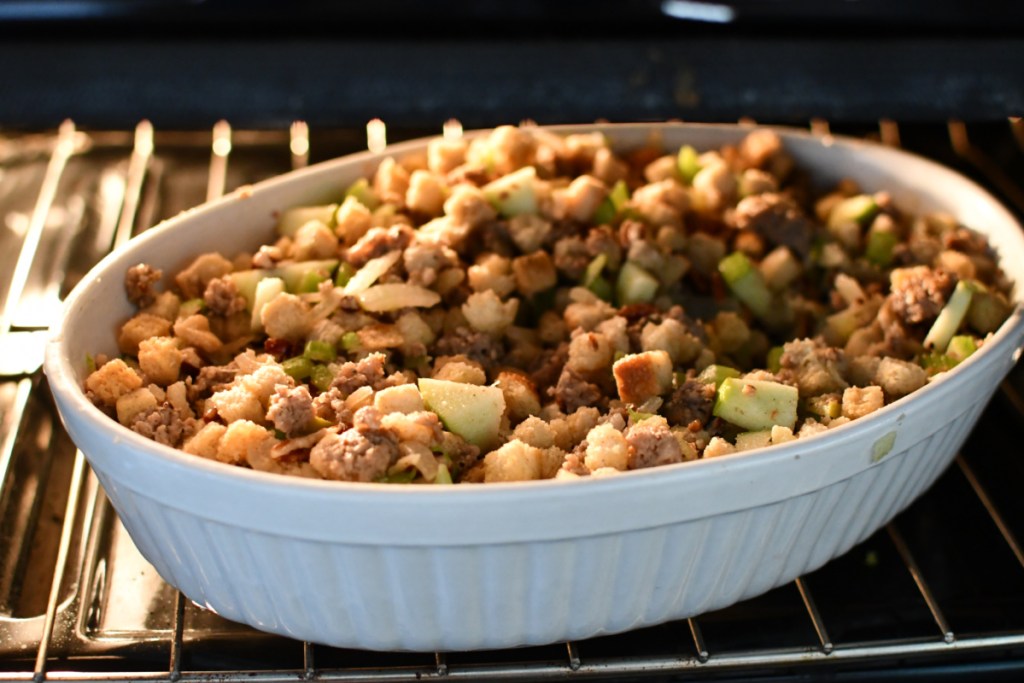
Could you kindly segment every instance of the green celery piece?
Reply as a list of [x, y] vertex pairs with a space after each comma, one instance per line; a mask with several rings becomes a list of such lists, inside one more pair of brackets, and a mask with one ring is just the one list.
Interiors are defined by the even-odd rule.
[[377, 483], [400, 484], [409, 484], [415, 479], [418, 474], [418, 470], [414, 468], [409, 468], [411, 469], [402, 470], [393, 474], [386, 474], [377, 479]]
[[964, 360], [973, 354], [979, 348], [976, 339], [969, 335], [955, 335], [951, 339], [947, 347], [946, 356], [958, 363]]
[[588, 289], [600, 298], [606, 301], [612, 301], [614, 294], [614, 290], [610, 282], [603, 276], [599, 276], [592, 281], [588, 287]]
[[699, 154], [693, 146], [689, 145], [684, 145], [680, 147], [677, 156], [677, 164], [679, 172], [683, 179], [688, 184], [692, 184], [694, 178], [701, 169], [699, 161]]
[[868, 231], [864, 255], [867, 260], [877, 266], [884, 268], [890, 265], [892, 261], [895, 247], [899, 241], [898, 235], [890, 230], [880, 230], [873, 227]]
[[313, 363], [307, 358], [300, 356], [283, 360], [281, 365], [286, 374], [287, 374], [296, 380], [301, 381], [307, 378], [311, 375], [313, 368]]
[[447, 465], [441, 462], [438, 467], [438, 471], [434, 482], [435, 484], [448, 485], [453, 483], [452, 477]]
[[760, 380], [748, 380], [737, 378], [726, 378], [718, 389], [716, 401], [713, 410], [714, 415], [747, 431], [770, 430], [775, 424], [793, 429], [796, 424], [799, 395], [796, 387], [775, 382]]
[[359, 178], [348, 187], [345, 192], [346, 197], [351, 196], [355, 197], [359, 202], [372, 211], [379, 207], [381, 202], [373, 190], [370, 186], [369, 181], [365, 178]]
[[952, 369], [958, 363], [946, 354], [935, 352], [928, 352], [920, 355], [917, 362], [926, 372], [930, 376]]
[[591, 283], [601, 275], [607, 263], [607, 254], [602, 252], [595, 256], [592, 261], [588, 264], [581, 283], [585, 287], [590, 287]]
[[654, 276], [637, 264], [627, 261], [623, 265], [619, 272], [616, 287], [617, 300], [620, 306], [638, 303], [647, 303], [654, 299], [660, 283]]
[[328, 279], [328, 276], [322, 274], [314, 271], [309, 271], [303, 276], [296, 289], [297, 293], [313, 293], [318, 291], [320, 283]]
[[341, 338], [340, 344], [343, 350], [350, 352], [357, 350], [360, 345], [360, 340], [358, 334], [353, 331], [345, 333]]
[[606, 197], [595, 211], [592, 220], [595, 225], [603, 225], [611, 223], [616, 217], [617, 211], [610, 197]]
[[303, 355], [305, 357], [312, 361], [319, 362], [330, 362], [336, 359], [336, 351], [333, 345], [327, 342], [319, 340], [309, 340], [306, 344]]
[[326, 391], [330, 388], [335, 376], [327, 366], [318, 364], [313, 364], [309, 381], [321, 392]]
[[86, 352], [85, 359], [86, 369], [89, 374], [97, 370], [97, 365], [94, 357], [90, 354]]
[[613, 204], [616, 211], [621, 210], [631, 196], [627, 185], [624, 180], [618, 180], [610, 191], [608, 199], [609, 198]]
[[866, 194], [862, 194], [846, 198], [840, 201], [832, 208], [827, 221], [828, 227], [833, 228], [846, 223], [853, 222], [863, 225], [877, 213], [879, 208], [873, 196]]
[[607, 301], [611, 301], [613, 297], [614, 292], [610, 282], [601, 274], [607, 262], [607, 255], [604, 253], [600, 253], [591, 261], [586, 270], [581, 283], [585, 287], [601, 298]]
[[179, 318], [187, 317], [201, 312], [205, 307], [205, 301], [201, 298], [193, 298], [185, 301], [180, 305], [178, 315]]
[[784, 350], [782, 346], [775, 346], [770, 348], [767, 354], [766, 365], [769, 371], [774, 373], [779, 371], [781, 368], [781, 357], [783, 354]]
[[937, 317], [925, 338], [923, 344], [926, 349], [933, 349], [939, 352], [945, 352], [951, 338], [955, 335], [966, 315], [969, 308], [975, 287], [970, 281], [960, 280], [957, 284], [952, 295]]
[[357, 270], [348, 262], [343, 262], [338, 267], [335, 278], [335, 285], [339, 287], [344, 287], [349, 281]]
[[739, 377], [740, 373], [738, 369], [727, 366], [716, 364], [710, 364], [697, 376], [696, 380], [706, 384], [714, 384], [717, 390], [721, 385], [725, 379]]
[[759, 318], [771, 317], [773, 304], [771, 295], [759, 269], [755, 267], [743, 252], [735, 251], [722, 259], [719, 263], [718, 268], [726, 283], [735, 296], [749, 308]]

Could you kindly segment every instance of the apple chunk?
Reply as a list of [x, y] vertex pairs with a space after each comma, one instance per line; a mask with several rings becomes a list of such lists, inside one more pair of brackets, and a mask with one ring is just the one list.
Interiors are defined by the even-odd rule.
[[504, 395], [499, 387], [475, 385], [445, 380], [420, 378], [418, 384], [427, 409], [435, 412], [449, 431], [461, 436], [471, 443], [483, 449], [493, 446], [497, 441], [501, 420], [505, 410]]

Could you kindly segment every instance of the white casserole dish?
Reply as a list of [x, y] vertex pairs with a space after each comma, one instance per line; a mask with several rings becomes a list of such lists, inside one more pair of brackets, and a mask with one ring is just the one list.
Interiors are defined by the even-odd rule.
[[[132, 538], [160, 575], [202, 606], [262, 630], [333, 646], [386, 650], [464, 650], [541, 644], [618, 632], [710, 611], [769, 590], [821, 565], [870, 535], [924, 491], [950, 462], [1003, 377], [1019, 357], [1024, 337], [1020, 287], [1015, 290], [1015, 312], [980, 352], [919, 391], [867, 417], [819, 435], [773, 448], [591, 480], [423, 487], [314, 481], [261, 473], [199, 458], [157, 444], [121, 426], [94, 407], [82, 394], [86, 352], [116, 353], [115, 328], [134, 312], [123, 291], [124, 272], [141, 261], [173, 273], [201, 251], [237, 252], [269, 240], [277, 211], [291, 206], [328, 201], [352, 180], [373, 170], [380, 158], [367, 153], [334, 160], [258, 184], [173, 218], [104, 259], [71, 293], [46, 349], [45, 371], [67, 430], [89, 460]], [[887, 190], [907, 211], [944, 210], [989, 236], [1012, 280], [1024, 283], [1024, 233], [1012, 215], [981, 187], [949, 169], [913, 155], [864, 141], [815, 137], [796, 130], [778, 129], [795, 160], [828, 182], [851, 176], [868, 191]], [[670, 149], [687, 142], [702, 150], [737, 141], [750, 129], [731, 125], [623, 124], [558, 127], [559, 132], [605, 131], [617, 147], [635, 147], [656, 133]], [[390, 146], [387, 156], [424, 151], [426, 140]]]

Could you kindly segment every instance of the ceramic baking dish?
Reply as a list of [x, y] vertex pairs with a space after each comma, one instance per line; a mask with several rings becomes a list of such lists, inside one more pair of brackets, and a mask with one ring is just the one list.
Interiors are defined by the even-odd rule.
[[[329, 161], [249, 187], [168, 220], [104, 259], [75, 288], [46, 348], [45, 370], [66, 428], [92, 466], [134, 542], [161, 575], [192, 600], [226, 617], [266, 631], [328, 645], [384, 650], [449, 651], [541, 644], [619, 632], [713, 610], [769, 590], [821, 565], [870, 535], [923, 492], [948, 465], [997, 387], [1019, 356], [1024, 338], [1020, 288], [1015, 291], [1016, 310], [983, 349], [924, 388], [870, 415], [821, 435], [762, 450], [589, 480], [423, 487], [304, 480], [233, 467], [166, 448], [121, 426], [90, 404], [81, 390], [87, 352], [115, 352], [115, 328], [134, 311], [123, 293], [123, 275], [129, 266], [144, 261], [172, 273], [202, 249], [234, 253], [269, 240], [277, 211], [291, 206], [328, 201], [353, 180], [372, 171], [381, 157], [367, 153]], [[943, 210], [988, 235], [1013, 281], [1024, 282], [1024, 232], [1008, 211], [976, 183], [926, 159], [869, 142], [810, 134], [777, 128], [794, 159], [826, 182], [849, 176], [869, 191], [886, 190], [908, 211]], [[731, 125], [622, 124], [558, 127], [557, 132], [604, 131], [618, 148], [636, 147], [656, 135], [671, 149], [687, 142], [703, 150], [738, 141], [750, 129]], [[384, 154], [397, 156], [424, 151], [425, 139], [391, 146]]]

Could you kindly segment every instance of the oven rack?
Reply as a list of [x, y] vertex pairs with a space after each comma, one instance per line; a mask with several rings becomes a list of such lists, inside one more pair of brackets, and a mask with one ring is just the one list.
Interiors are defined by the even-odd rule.
[[[953, 465], [923, 497], [875, 535], [826, 567], [762, 596], [710, 614], [629, 633], [543, 647], [468, 653], [380, 653], [330, 648], [265, 634], [226, 621], [195, 605], [161, 581], [131, 543], [85, 461], [62, 430], [41, 371], [41, 338], [67, 292], [103, 254], [163, 219], [242, 185], [381, 141], [384, 125], [376, 119], [362, 129], [312, 129], [299, 120], [287, 130], [234, 130], [226, 120], [205, 131], [157, 130], [145, 119], [132, 131], [80, 130], [68, 120], [58, 130], [0, 135], [0, 287], [5, 294], [0, 312], [0, 612], [0, 678], [5, 680], [338, 681], [616, 679], [704, 680], [743, 679], [785, 680], [826, 673], [864, 681], [899, 670], [924, 676], [1024, 675], [1024, 504], [1017, 493], [1024, 482], [1017, 431], [1024, 423], [1024, 370], [1019, 367], [1007, 379]], [[987, 123], [903, 124], [890, 120], [833, 130], [825, 119], [809, 121], [812, 133], [859, 135], [930, 156], [979, 180], [1020, 216], [1024, 213], [1024, 121], [1013, 119]], [[404, 140], [436, 132], [404, 128], [388, 136]]]

